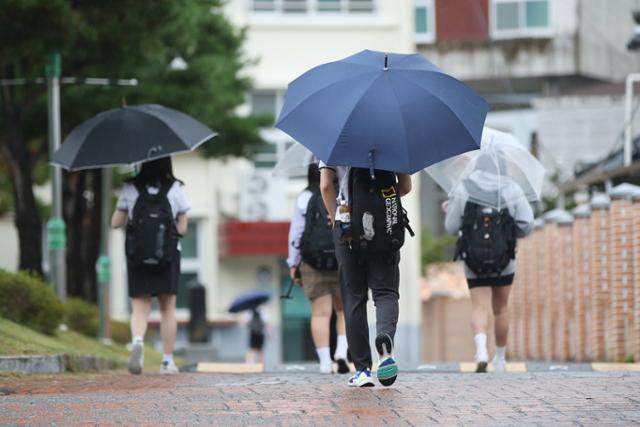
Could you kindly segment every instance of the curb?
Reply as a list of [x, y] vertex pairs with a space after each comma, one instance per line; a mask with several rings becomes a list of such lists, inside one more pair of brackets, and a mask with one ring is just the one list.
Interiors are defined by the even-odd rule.
[[41, 373], [47, 373], [49, 374], [67, 372], [82, 372], [114, 369], [119, 366], [115, 361], [100, 357], [62, 354], [47, 356], [4, 356], [0, 357], [0, 372]]

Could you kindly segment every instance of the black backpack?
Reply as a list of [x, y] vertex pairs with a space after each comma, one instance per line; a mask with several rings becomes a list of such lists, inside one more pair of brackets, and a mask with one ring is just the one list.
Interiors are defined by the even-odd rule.
[[320, 270], [337, 270], [338, 264], [335, 255], [335, 250], [331, 228], [328, 222], [327, 210], [322, 199], [320, 190], [318, 186], [306, 188], [313, 193], [308, 203], [305, 218], [305, 227], [301, 237], [299, 246], [302, 260], [311, 267]]
[[499, 210], [477, 204], [473, 202], [466, 202], [462, 223], [456, 246], [454, 260], [462, 259], [470, 269], [480, 278], [498, 277], [507, 266], [511, 260], [515, 258], [516, 246], [515, 222], [507, 208]]
[[176, 228], [171, 206], [167, 197], [171, 184], [162, 186], [156, 195], [149, 194], [145, 187], [136, 185], [139, 195], [135, 204], [132, 217], [127, 225], [126, 240], [126, 253], [129, 260], [137, 265], [146, 267], [150, 269], [162, 269], [172, 262], [176, 253], [179, 236]]
[[352, 235], [351, 249], [373, 254], [378, 253], [388, 253], [399, 250], [403, 246], [405, 239], [405, 227], [413, 237], [414, 236], [406, 212], [402, 206], [395, 173], [381, 170], [373, 170], [376, 179], [372, 179], [370, 169], [351, 167], [349, 173], [349, 203]]

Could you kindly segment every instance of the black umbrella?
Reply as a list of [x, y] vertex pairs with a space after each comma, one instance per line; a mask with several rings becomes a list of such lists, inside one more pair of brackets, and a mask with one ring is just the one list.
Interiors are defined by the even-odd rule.
[[158, 105], [146, 104], [148, 105], [129, 106], [103, 112], [77, 126], [67, 137], [61, 147], [53, 156], [51, 162], [69, 170], [78, 170], [132, 164], [164, 157], [174, 153], [190, 151], [218, 134], [205, 125], [185, 113]]

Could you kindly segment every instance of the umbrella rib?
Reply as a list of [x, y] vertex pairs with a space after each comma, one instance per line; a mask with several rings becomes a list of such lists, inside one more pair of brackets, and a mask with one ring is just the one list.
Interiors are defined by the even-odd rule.
[[[347, 115], [340, 128], [341, 129], [340, 133], [341, 135], [343, 130], [347, 123], [351, 118], [356, 109], [360, 104], [362, 102], [363, 96], [360, 96], [359, 98], [352, 108], [348, 115]], [[374, 79], [373, 79], [363, 92], [365, 95], [369, 90], [377, 81], [386, 75], [382, 73]], [[331, 156], [330, 154], [327, 163], [331, 165]], [[335, 149], [335, 144], [334, 147]]]
[[375, 73], [379, 70], [368, 70], [367, 72], [359, 74], [352, 76], [347, 79], [336, 81], [329, 84], [318, 89], [307, 95], [304, 99], [299, 102], [294, 106], [290, 108], [289, 112], [285, 115], [278, 118], [278, 122], [276, 125], [276, 127], [292, 113], [298, 109], [312, 97], [318, 94], [327, 89], [331, 88], [336, 85], [353, 80], [357, 78], [360, 78], [369, 73]]
[[[431, 92], [428, 93], [448, 110], [458, 121], [462, 126], [471, 139], [475, 142], [475, 137], [474, 139], [469, 130], [464, 123], [459, 117], [440, 97], [436, 95]], [[407, 82], [423, 90], [427, 91], [428, 89], [410, 80], [404, 80]], [[478, 142], [478, 148], [480, 148], [480, 144]], [[472, 151], [471, 149], [467, 151]], [[444, 160], [445, 158], [441, 159]], [[441, 153], [441, 151], [438, 152]], [[485, 117], [486, 119], [486, 114]], [[458, 153], [461, 154], [463, 153]]]
[[[402, 105], [399, 98], [393, 83], [392, 79], [390, 77], [390, 87], [393, 93], [397, 103], [398, 109], [402, 124], [404, 136], [404, 139], [407, 140], [407, 127], [404, 116], [402, 113]], [[409, 170], [413, 170], [411, 163], [411, 157], [409, 151], [409, 144], [405, 144], [405, 159]]]
[[[465, 130], [472, 138], [475, 141], [464, 122], [460, 118], [456, 112], [452, 110], [442, 98], [438, 95], [432, 92], [428, 92], [450, 111], [463, 126]], [[451, 79], [455, 81], [460, 84], [464, 84], [456, 79], [446, 74], [441, 72], [431, 71], [425, 71], [431, 73], [436, 73], [446, 78]], [[409, 79], [405, 79], [405, 81], [415, 86], [425, 90], [429, 91], [429, 89], [414, 81]], [[400, 70], [406, 72], [414, 72], [414, 70]], [[476, 94], [480, 99], [485, 100]], [[486, 119], [486, 113], [485, 115], [485, 121]]]

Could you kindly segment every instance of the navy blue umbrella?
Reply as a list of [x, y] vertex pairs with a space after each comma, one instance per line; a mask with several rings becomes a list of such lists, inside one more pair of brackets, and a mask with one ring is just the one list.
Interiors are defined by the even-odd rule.
[[342, 60], [321, 65], [310, 70], [289, 84], [284, 105], [276, 126], [304, 145], [320, 159], [328, 164], [361, 167], [370, 167], [399, 172], [414, 173], [432, 164], [461, 153], [479, 148], [488, 105], [486, 101], [465, 84], [446, 74], [419, 54], [393, 54], [366, 50]]
[[242, 311], [249, 310], [253, 309], [269, 300], [271, 296], [271, 292], [264, 290], [254, 290], [246, 292], [239, 295], [234, 299], [229, 308], [229, 312], [234, 313]]

